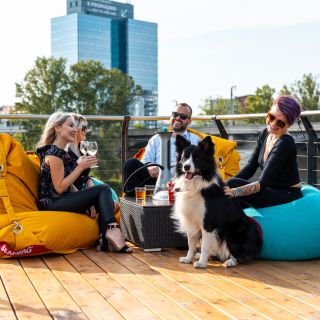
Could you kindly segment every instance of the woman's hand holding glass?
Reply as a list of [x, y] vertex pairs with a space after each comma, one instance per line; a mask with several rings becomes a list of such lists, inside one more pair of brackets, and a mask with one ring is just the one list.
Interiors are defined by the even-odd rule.
[[83, 170], [90, 168], [96, 165], [97, 165], [97, 160], [95, 156], [87, 156], [85, 155], [78, 158], [77, 163]]

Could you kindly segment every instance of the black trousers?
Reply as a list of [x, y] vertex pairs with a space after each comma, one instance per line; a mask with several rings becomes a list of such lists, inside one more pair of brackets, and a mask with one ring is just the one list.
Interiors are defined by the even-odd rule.
[[[261, 208], [266, 207], [288, 203], [293, 201], [302, 197], [302, 193], [300, 188], [290, 187], [286, 188], [266, 188], [262, 189], [257, 193], [247, 196], [237, 197], [242, 208], [244, 209], [248, 207]], [[231, 178], [226, 182], [230, 188], [236, 188], [253, 182], [238, 178]]]
[[86, 210], [93, 206], [94, 206], [99, 214], [98, 221], [100, 233], [104, 235], [107, 229], [107, 225], [111, 223], [116, 222], [114, 215], [114, 203], [113, 201], [110, 187], [106, 184], [102, 184], [78, 191], [69, 193], [54, 202], [47, 207], [42, 210], [59, 211], [63, 211], [74, 212], [82, 214], [86, 214]]
[[[151, 177], [147, 168], [143, 168], [131, 177], [124, 188], [124, 191], [127, 197], [134, 197], [135, 195], [135, 187], [147, 185], [155, 185], [157, 180], [157, 178], [153, 178]], [[135, 158], [129, 158], [125, 163], [123, 169], [123, 184], [124, 186], [126, 182], [130, 176], [132, 174], [138, 169], [143, 167], [144, 165], [141, 161]]]

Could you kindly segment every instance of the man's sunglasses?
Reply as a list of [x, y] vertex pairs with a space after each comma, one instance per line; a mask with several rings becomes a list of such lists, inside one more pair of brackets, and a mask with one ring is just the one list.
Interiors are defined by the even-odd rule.
[[275, 122], [273, 121], [277, 120], [276, 123], [277, 126], [282, 129], [287, 125], [287, 123], [279, 119], [276, 119], [276, 115], [275, 117], [272, 113], [268, 112], [267, 115], [267, 120], [270, 122]]
[[191, 117], [188, 116], [188, 115], [176, 112], [172, 112], [172, 117], [175, 118], [180, 117], [180, 119], [185, 120]]

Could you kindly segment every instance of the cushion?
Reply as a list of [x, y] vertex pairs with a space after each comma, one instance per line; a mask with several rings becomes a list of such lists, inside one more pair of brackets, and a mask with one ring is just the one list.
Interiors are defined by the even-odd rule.
[[245, 209], [245, 213], [256, 220], [261, 226], [263, 233], [263, 245], [259, 257], [263, 259], [280, 260], [302, 260], [320, 258], [320, 191], [314, 187], [309, 185], [304, 185], [302, 188], [303, 197], [290, 203], [259, 209], [249, 208]]

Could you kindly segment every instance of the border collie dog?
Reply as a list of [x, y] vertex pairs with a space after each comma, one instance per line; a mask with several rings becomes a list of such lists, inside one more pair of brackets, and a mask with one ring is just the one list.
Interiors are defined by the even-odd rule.
[[199, 260], [192, 265], [196, 268], [205, 268], [209, 257], [214, 255], [221, 261], [225, 267], [232, 267], [237, 265], [238, 261], [247, 261], [254, 258], [260, 252], [262, 241], [258, 226], [255, 222], [246, 216], [236, 199], [226, 197], [223, 189], [225, 185], [219, 173], [213, 157], [214, 153], [214, 145], [210, 137], [206, 137], [195, 146], [190, 144], [182, 135], [177, 135], [176, 142], [177, 157], [176, 174], [174, 184], [176, 192], [172, 216], [180, 232], [186, 234], [188, 239], [188, 255], [179, 259], [180, 263], [191, 263], [197, 252], [197, 245], [201, 240], [201, 250]]

